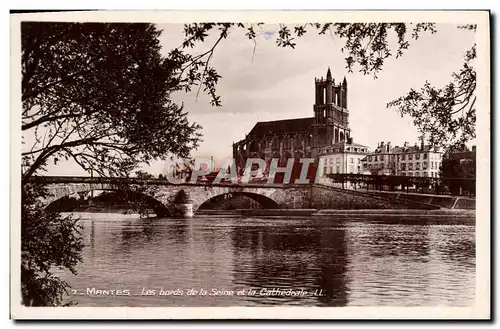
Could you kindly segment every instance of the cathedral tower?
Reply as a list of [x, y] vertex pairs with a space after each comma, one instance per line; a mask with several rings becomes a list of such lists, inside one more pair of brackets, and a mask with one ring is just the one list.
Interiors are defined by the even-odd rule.
[[347, 82], [345, 76], [343, 82], [336, 85], [331, 73], [330, 67], [328, 68], [326, 78], [315, 78], [315, 102], [314, 107], [313, 144], [316, 149], [316, 154], [321, 153], [321, 149], [332, 145], [339, 142], [347, 141], [350, 137], [350, 130], [348, 126], [348, 121], [349, 113], [347, 107]]

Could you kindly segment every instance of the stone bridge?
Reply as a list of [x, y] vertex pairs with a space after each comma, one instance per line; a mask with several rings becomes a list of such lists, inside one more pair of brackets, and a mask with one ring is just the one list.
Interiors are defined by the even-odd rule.
[[232, 184], [228, 183], [212, 184], [175, 184], [159, 179], [115, 178], [87, 177], [48, 176], [32, 177], [32, 183], [45, 185], [50, 195], [44, 200], [47, 205], [66, 196], [73, 196], [88, 197], [91, 191], [99, 190], [104, 191], [116, 191], [126, 189], [132, 191], [139, 191], [147, 197], [151, 206], [157, 214], [162, 215], [168, 214], [173, 199], [180, 190], [184, 190], [190, 198], [195, 212], [203, 204], [223, 195], [229, 195], [233, 196], [244, 195], [260, 203], [264, 208], [315, 209], [435, 209], [435, 207], [418, 203], [375, 196], [371, 194], [313, 184], [268, 184], [264, 183]]

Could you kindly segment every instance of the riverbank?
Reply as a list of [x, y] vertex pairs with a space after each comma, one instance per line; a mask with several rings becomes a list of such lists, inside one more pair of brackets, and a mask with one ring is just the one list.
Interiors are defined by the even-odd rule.
[[400, 192], [382, 191], [363, 191], [361, 192], [373, 194], [375, 196], [377, 196], [397, 200], [404, 201], [417, 202], [421, 204], [425, 204], [439, 207], [448, 209], [459, 210], [475, 210], [476, 204], [475, 199], [463, 196], [440, 195], [424, 194]]
[[353, 210], [345, 209], [243, 209], [239, 210], [228, 210], [224, 211], [212, 210], [206, 210], [197, 212], [197, 215], [232, 215], [239, 214], [243, 216], [320, 216], [341, 216], [352, 215], [375, 216], [387, 215], [388, 216], [436, 216], [459, 217], [475, 217], [475, 210], [451, 209], [424, 210], [422, 209], [351, 209]]
[[[311, 218], [348, 221], [351, 220], [369, 220], [382, 221], [388, 223], [411, 223], [438, 224], [445, 223], [475, 225], [475, 211], [471, 210], [460, 210], [444, 209], [432, 210], [410, 209], [355, 209], [351, 210], [325, 209], [241, 209], [239, 210], [201, 210], [196, 212], [193, 219], [205, 217], [210, 217], [219, 219], [241, 217], [241, 218], [256, 217], [262, 218], [297, 219], [307, 217]], [[98, 220], [111, 221], [134, 220], [142, 218], [137, 213], [123, 214], [119, 212], [76, 212], [74, 213], [62, 213], [66, 215], [72, 214], [74, 219], [79, 217], [84, 220]], [[158, 218], [153, 215], [146, 220], [169, 220], [169, 217], [163, 218]]]
[[330, 221], [332, 220], [345, 222], [354, 221], [365, 221], [382, 222], [388, 224], [408, 224], [443, 225], [447, 224], [460, 225], [475, 225], [476, 220], [475, 211], [469, 210], [454, 210], [446, 209], [432, 210], [410, 209], [406, 210], [396, 209], [358, 209], [348, 210], [326, 209], [247, 209], [241, 210], [219, 212], [215, 211], [209, 211], [197, 213], [196, 216], [204, 217], [225, 218], [239, 216], [243, 218], [253, 218], [251, 217], [286, 219], [315, 218], [322, 222], [323, 220]]

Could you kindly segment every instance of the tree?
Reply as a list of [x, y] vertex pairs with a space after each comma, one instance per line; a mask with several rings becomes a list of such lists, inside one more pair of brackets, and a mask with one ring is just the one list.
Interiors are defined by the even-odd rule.
[[[160, 32], [153, 24], [23, 22], [21, 26], [22, 68], [22, 128], [23, 133], [22, 172], [23, 206], [34, 207], [32, 212], [25, 211], [22, 216], [23, 240], [30, 241], [37, 232], [29, 229], [40, 218], [49, 217], [56, 222], [57, 214], [44, 211], [40, 203], [34, 200], [41, 196], [30, 197], [30, 178], [45, 169], [50, 160], [56, 165], [61, 159], [74, 161], [85, 170], [105, 176], [128, 176], [139, 164], [173, 156], [186, 157], [192, 149], [196, 148], [201, 138], [198, 124], [188, 122], [183, 106], [175, 103], [169, 98], [174, 91], [202, 90], [210, 95], [212, 105], [221, 106], [221, 100], [215, 88], [221, 77], [210, 64], [214, 51], [221, 41], [227, 38], [231, 29], [244, 29], [247, 37], [257, 46], [256, 28], [263, 24], [221, 23], [186, 24], [184, 28], [185, 39], [180, 46], [170, 50], [166, 56], [161, 56], [159, 39]], [[399, 58], [409, 47], [408, 31], [415, 41], [422, 32], [436, 33], [433, 23], [406, 24], [402, 23], [333, 23], [321, 24], [312, 23], [292, 26], [280, 25], [276, 40], [277, 46], [294, 48], [298, 39], [311, 29], [321, 34], [346, 41], [342, 51], [346, 53], [346, 66], [351, 73], [356, 67], [364, 74], [373, 74], [376, 78], [386, 59], [394, 55]], [[51, 243], [40, 247], [39, 253], [54, 252], [51, 248], [69, 242], [72, 252], [55, 259], [48, 259], [44, 263], [73, 269], [79, 253], [76, 223], [60, 221], [71, 225], [52, 225], [50, 231], [40, 231], [40, 239]], [[40, 271], [51, 278], [50, 267], [32, 267], [31, 257], [38, 258], [36, 249], [31, 249], [32, 255], [21, 259], [27, 276], [38, 280]], [[42, 291], [47, 295], [34, 304], [58, 304], [66, 285], [59, 281], [53, 281], [54, 288]], [[215, 32], [217, 36], [216, 41], [207, 51], [195, 55], [188, 52], [197, 44], [204, 43], [208, 35]], [[475, 83], [468, 89], [465, 82], [462, 88], [458, 82], [459, 91], [453, 93], [449, 87], [446, 95], [460, 97], [474, 92]], [[475, 76], [471, 67], [467, 65], [462, 80], [471, 82]], [[388, 37], [394, 33], [398, 41], [395, 49], [389, 45]], [[474, 111], [457, 124], [466, 120], [475, 121]], [[407, 110], [406, 114], [418, 117], [421, 113]], [[431, 111], [439, 111], [450, 108], [444, 105]], [[25, 285], [28, 290], [39, 285]], [[469, 57], [475, 57], [475, 51]]]
[[186, 156], [200, 141], [199, 125], [189, 123], [183, 107], [171, 102], [170, 94], [180, 89], [179, 83], [173, 72], [175, 68], [173, 61], [160, 55], [159, 32], [153, 24], [53, 23], [23, 22], [21, 26], [22, 40], [22, 121], [23, 143], [30, 137], [35, 141], [23, 148], [22, 158], [23, 180], [27, 180], [45, 166], [50, 159], [55, 164], [62, 159], [71, 159], [86, 170], [91, 170], [104, 176], [121, 176], [131, 171], [140, 163], [146, 163], [154, 159], [164, 159], [170, 154]]
[[464, 144], [475, 137], [476, 109], [475, 105], [476, 73], [472, 63], [476, 56], [476, 47], [474, 44], [471, 49], [466, 52], [465, 59], [463, 66], [459, 71], [452, 74], [453, 80], [441, 89], [433, 86], [427, 81], [420, 91], [411, 89], [408, 94], [388, 103], [386, 107], [395, 107], [402, 115], [409, 115], [413, 118], [413, 122], [423, 136], [426, 136], [430, 144], [437, 148], [443, 149]]
[[41, 200], [47, 195], [44, 187], [39, 185], [25, 184], [22, 190], [23, 201], [22, 208], [21, 243], [21, 292], [23, 304], [27, 306], [59, 306], [63, 301], [63, 296], [69, 285], [51, 272], [54, 267], [65, 268], [75, 274], [75, 267], [81, 259], [81, 252], [83, 245], [79, 232], [81, 228], [77, 222], [70, 216], [64, 218], [58, 213], [45, 210]]
[[22, 196], [23, 210], [21, 219], [22, 235], [22, 248], [21, 273], [23, 304], [33, 306], [55, 306], [61, 304], [68, 285], [50, 271], [54, 266], [68, 269], [75, 274], [75, 267], [81, 257], [82, 243], [77, 222], [70, 217], [62, 218], [58, 213], [48, 211], [42, 201], [46, 192], [43, 187], [30, 185], [30, 177], [44, 170], [49, 160], [56, 164], [62, 159], [73, 160], [84, 169], [105, 176], [127, 176], [140, 164], [155, 159], [164, 159], [170, 155], [187, 156], [200, 140], [199, 125], [188, 122], [184, 108], [170, 101], [170, 94], [180, 88], [172, 61], [160, 55], [159, 32], [153, 24], [122, 24], [23, 22], [21, 26], [22, 68]]
[[446, 185], [452, 194], [460, 194], [460, 192], [466, 192], [470, 195], [475, 194], [476, 163], [476, 157], [474, 152], [470, 152], [465, 146], [459, 149], [455, 148], [451, 149], [443, 160], [439, 170], [439, 174], [444, 185]]

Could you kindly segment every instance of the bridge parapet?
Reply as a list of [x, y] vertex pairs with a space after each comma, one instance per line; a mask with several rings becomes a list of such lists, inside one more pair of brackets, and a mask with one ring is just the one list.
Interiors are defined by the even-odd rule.
[[30, 179], [30, 182], [39, 184], [62, 183], [76, 183], [99, 184], [116, 185], [114, 186], [123, 185], [154, 185], [183, 186], [190, 187], [194, 186], [213, 187], [232, 187], [239, 188], [237, 187], [270, 188], [291, 188], [308, 187], [313, 184], [289, 184], [267, 183], [259, 182], [239, 183], [235, 184], [230, 182], [226, 183], [202, 183], [198, 182], [194, 183], [187, 182], [175, 184], [165, 179], [143, 179], [132, 177], [95, 177], [85, 176], [81, 177], [77, 176], [35, 176]]

